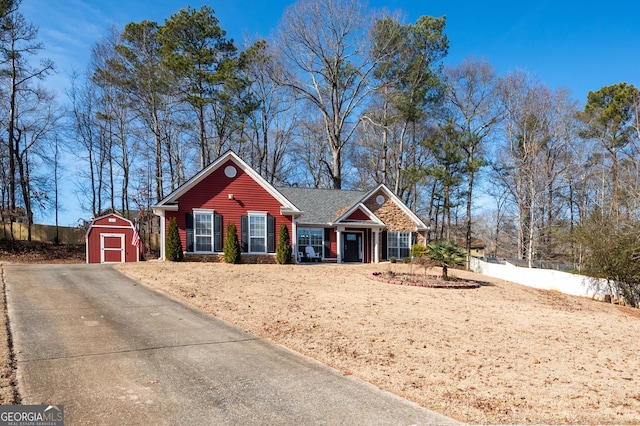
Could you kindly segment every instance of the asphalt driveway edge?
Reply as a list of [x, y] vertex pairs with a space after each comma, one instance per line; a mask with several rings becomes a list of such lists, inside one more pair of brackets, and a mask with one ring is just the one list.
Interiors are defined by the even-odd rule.
[[83, 266], [68, 270], [52, 266], [16, 267], [12, 265], [4, 267], [3, 283], [6, 289], [7, 315], [11, 318], [15, 351], [17, 384], [23, 403], [63, 403], [71, 424], [148, 424], [149, 416], [161, 415], [159, 424], [302, 424], [329, 424], [399, 424], [452, 425], [461, 423], [366, 381], [230, 322], [126, 275], [111, 265]]
[[0, 404], [7, 405], [16, 405], [21, 403], [21, 398], [19, 390], [19, 380], [17, 376], [17, 364], [16, 355], [14, 349], [7, 304], [6, 290], [5, 271], [4, 264], [0, 262], [0, 284], [2, 292], [2, 299], [0, 302], [0, 320], [2, 323], [0, 330]]
[[258, 335], [251, 331], [246, 330], [239, 326], [233, 323], [202, 310], [172, 295], [152, 287], [133, 278], [125, 274], [117, 268], [112, 268], [133, 282], [146, 288], [151, 291], [166, 297], [179, 304], [202, 315], [209, 316], [225, 323], [228, 327], [239, 330], [245, 333], [255, 336], [255, 340], [260, 340], [266, 344], [273, 345], [283, 351], [302, 358], [322, 369], [326, 370], [333, 375], [356, 383], [362, 387], [367, 388], [374, 392], [388, 397], [415, 409], [424, 410], [435, 418], [439, 418], [437, 425], [462, 425], [466, 424], [440, 413], [424, 407], [415, 402], [389, 391], [382, 389], [374, 384], [358, 377], [354, 375], [346, 375], [340, 370], [316, 359], [272, 340], [271, 338]]

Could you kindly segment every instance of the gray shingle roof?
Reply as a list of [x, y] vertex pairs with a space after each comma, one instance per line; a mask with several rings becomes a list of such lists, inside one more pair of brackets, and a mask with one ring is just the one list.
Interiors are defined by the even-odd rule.
[[291, 187], [277, 187], [276, 189], [299, 209], [304, 212], [298, 219], [298, 223], [309, 224], [325, 225], [335, 221], [346, 210], [362, 200], [368, 191], [341, 190]]

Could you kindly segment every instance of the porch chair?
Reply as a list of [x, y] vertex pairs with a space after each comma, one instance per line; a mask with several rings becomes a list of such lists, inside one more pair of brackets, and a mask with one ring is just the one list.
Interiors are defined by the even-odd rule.
[[306, 258], [307, 258], [311, 261], [317, 260], [319, 262], [321, 261], [321, 257], [320, 254], [316, 253], [313, 247], [311, 246], [305, 246], [305, 248]]

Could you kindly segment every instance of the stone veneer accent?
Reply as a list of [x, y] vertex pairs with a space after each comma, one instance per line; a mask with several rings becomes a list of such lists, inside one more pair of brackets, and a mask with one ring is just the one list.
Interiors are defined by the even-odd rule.
[[[363, 203], [366, 207], [386, 224], [387, 224], [387, 229], [393, 231], [405, 231], [416, 232], [416, 224], [397, 204], [390, 199], [384, 191], [379, 190]], [[385, 197], [385, 202], [381, 205], [377, 203], [376, 198], [379, 194]], [[425, 244], [423, 233], [418, 233], [418, 244]]]

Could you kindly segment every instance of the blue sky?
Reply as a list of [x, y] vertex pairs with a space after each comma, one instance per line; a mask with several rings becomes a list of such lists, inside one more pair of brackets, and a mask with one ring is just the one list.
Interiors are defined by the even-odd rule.
[[[640, 2], [632, 1], [613, 2], [564, 0], [523, 2], [513, 1], [479, 1], [445, 0], [435, 1], [371, 0], [370, 7], [404, 11], [408, 22], [414, 22], [421, 15], [447, 16], [446, 32], [450, 41], [450, 52], [444, 63], [454, 65], [469, 56], [487, 59], [501, 76], [514, 69], [526, 70], [553, 89], [563, 87], [571, 90], [575, 99], [584, 104], [588, 91], [624, 81], [640, 87]], [[146, 19], [163, 23], [164, 19], [187, 5], [198, 8], [204, 3], [160, 0], [151, 1], [135, 0], [118, 1], [76, 0], [23, 0], [20, 10], [28, 21], [39, 27], [39, 38], [45, 45], [45, 55], [56, 63], [58, 74], [48, 80], [62, 96], [72, 70], [84, 71], [88, 62], [92, 46], [112, 24], [121, 27], [130, 22], [139, 22]], [[240, 43], [246, 35], [267, 37], [277, 25], [283, 11], [293, 1], [226, 0], [208, 2], [229, 37]], [[75, 224], [82, 212], [75, 211], [69, 198], [61, 224]]]

